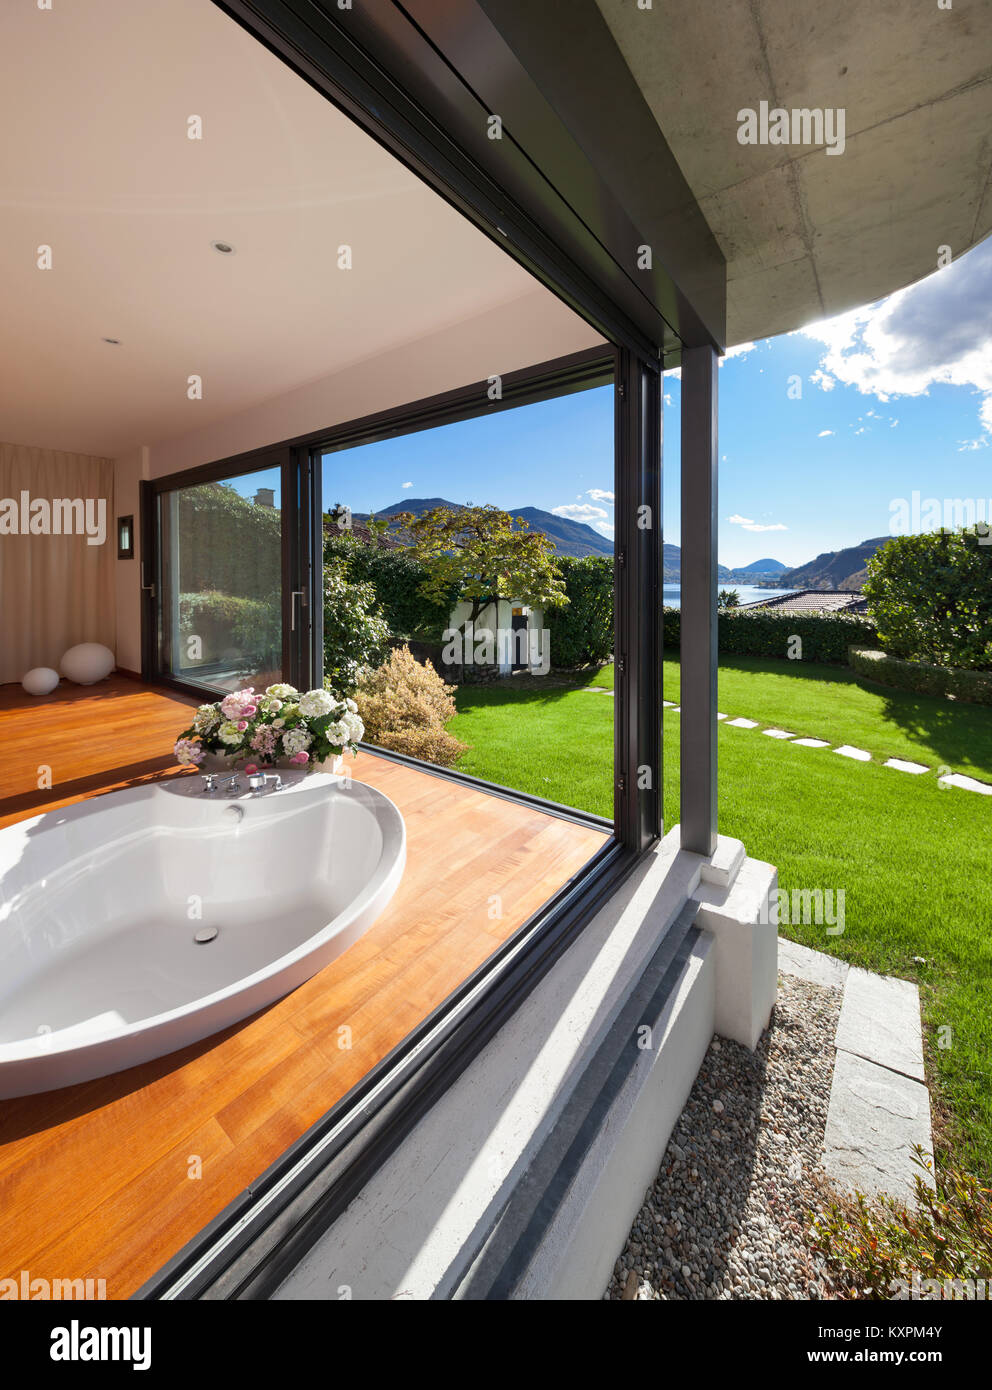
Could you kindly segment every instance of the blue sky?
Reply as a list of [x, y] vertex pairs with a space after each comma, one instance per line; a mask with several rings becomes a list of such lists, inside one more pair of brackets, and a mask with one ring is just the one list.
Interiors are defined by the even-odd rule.
[[[882, 301], [781, 337], [731, 349], [720, 368], [720, 563], [734, 567], [768, 555], [791, 565], [891, 530], [893, 503], [916, 492], [928, 496], [992, 501], [992, 241], [988, 241], [921, 282]], [[408, 497], [441, 496], [456, 502], [490, 502], [508, 508], [532, 505], [593, 524], [605, 535], [612, 535], [612, 388], [606, 387], [327, 456], [324, 473], [325, 507], [339, 501], [357, 511], [375, 510]], [[665, 539], [679, 544], [679, 374], [665, 377]]]

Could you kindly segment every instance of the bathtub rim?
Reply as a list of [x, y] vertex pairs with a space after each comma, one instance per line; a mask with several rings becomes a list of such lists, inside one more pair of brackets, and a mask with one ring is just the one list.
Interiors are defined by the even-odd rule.
[[[302, 792], [335, 795], [357, 800], [373, 813], [381, 832], [382, 844], [376, 868], [344, 910], [290, 951], [281, 954], [265, 966], [221, 988], [178, 1007], [84, 1037], [65, 1037], [75, 1025], [49, 1033], [0, 1044], [0, 1098], [33, 1092], [8, 1092], [2, 1078], [7, 1067], [53, 1064], [58, 1058], [79, 1057], [85, 1070], [85, 1059], [96, 1050], [167, 1030], [192, 1017], [258, 991], [279, 974], [293, 975], [297, 968], [347, 930], [364, 914], [374, 909], [374, 914], [364, 930], [368, 930], [395, 894], [406, 867], [406, 827], [401, 813], [387, 794], [358, 781], [333, 774], [314, 773], [267, 796], [263, 802], [269, 814], [279, 814], [267, 803]], [[112, 792], [66, 808], [58, 808], [0, 830], [0, 837], [25, 838], [48, 817], [74, 811], [73, 820], [105, 812], [108, 798], [143, 801], [151, 794], [167, 795], [167, 784], [159, 782]], [[288, 983], [285, 989], [234, 1018], [221, 1021], [200, 1037], [108, 1068], [104, 1074], [122, 1071], [211, 1037], [292, 992], [333, 961], [334, 957]], [[39, 1085], [38, 1090], [58, 1088]], [[231, 797], [226, 804], [238, 804]], [[61, 1084], [77, 1084], [72, 1079]]]

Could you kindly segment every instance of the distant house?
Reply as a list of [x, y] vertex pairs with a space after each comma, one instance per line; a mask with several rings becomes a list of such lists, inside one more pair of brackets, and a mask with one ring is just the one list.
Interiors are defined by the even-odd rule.
[[[517, 600], [500, 599], [495, 606], [491, 601], [483, 610], [476, 622], [471, 642], [477, 664], [498, 666], [499, 675], [506, 676], [522, 670], [535, 675], [546, 674], [549, 668], [548, 636], [543, 627], [543, 608], [528, 606]], [[456, 603], [449, 618], [449, 631], [461, 631], [471, 612], [471, 604], [463, 600]]]
[[867, 601], [859, 591], [803, 589], [787, 594], [740, 605], [741, 610], [770, 609], [783, 612], [835, 613], [862, 614], [867, 613]]

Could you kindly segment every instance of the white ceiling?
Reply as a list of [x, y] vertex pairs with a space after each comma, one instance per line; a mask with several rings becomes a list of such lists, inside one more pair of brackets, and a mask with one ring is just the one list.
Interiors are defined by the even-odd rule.
[[[28, 3], [1, 7], [0, 46], [6, 56], [0, 111], [5, 138], [0, 149], [0, 439], [112, 457], [180, 434], [535, 291], [536, 281], [208, 0], [100, 0], [43, 11]], [[203, 376], [203, 401], [187, 401], [187, 376]], [[188, 116], [202, 116], [203, 140], [187, 139]], [[353, 270], [337, 269], [340, 244], [353, 247]], [[36, 269], [37, 247], [53, 249], [53, 269]], [[234, 244], [236, 254], [224, 257], [210, 247], [215, 238]]]

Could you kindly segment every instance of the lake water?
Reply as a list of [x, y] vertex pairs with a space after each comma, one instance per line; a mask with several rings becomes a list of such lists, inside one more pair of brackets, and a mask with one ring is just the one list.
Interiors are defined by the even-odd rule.
[[[720, 584], [719, 588], [724, 588], [737, 591], [741, 605], [795, 592], [793, 589], [759, 588], [761, 587], [726, 582]], [[679, 608], [681, 604], [681, 587], [677, 585], [671, 585], [665, 584], [663, 588], [663, 602], [664, 606]]]

